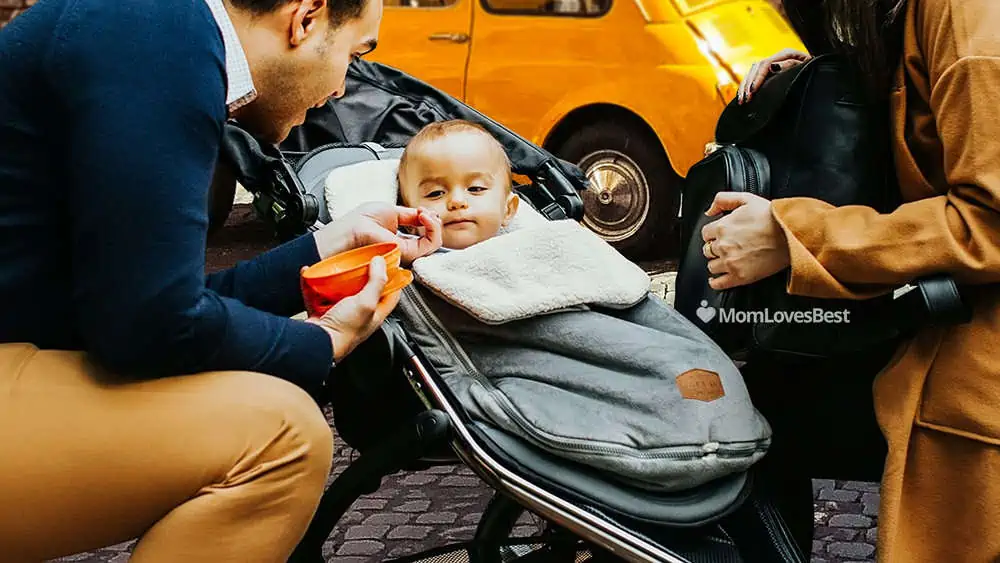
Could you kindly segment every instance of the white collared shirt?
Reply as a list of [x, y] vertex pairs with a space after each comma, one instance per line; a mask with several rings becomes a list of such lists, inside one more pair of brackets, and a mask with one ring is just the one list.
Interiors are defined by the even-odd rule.
[[227, 82], [227, 94], [226, 103], [230, 114], [254, 100], [257, 95], [246, 56], [232, 22], [221, 0], [205, 0], [215, 19], [223, 38], [225, 50]]

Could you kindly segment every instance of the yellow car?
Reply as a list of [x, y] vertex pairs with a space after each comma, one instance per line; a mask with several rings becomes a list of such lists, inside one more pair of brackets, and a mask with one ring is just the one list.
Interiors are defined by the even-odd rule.
[[655, 249], [661, 256], [669, 247], [680, 204], [679, 181], [704, 152], [705, 145], [712, 140], [716, 120], [752, 63], [785, 48], [805, 49], [789, 25], [766, 0], [386, 0], [377, 50], [368, 57], [406, 72], [450, 94], [554, 154], [582, 166], [594, 185], [585, 196], [585, 224], [628, 256], [638, 257]]

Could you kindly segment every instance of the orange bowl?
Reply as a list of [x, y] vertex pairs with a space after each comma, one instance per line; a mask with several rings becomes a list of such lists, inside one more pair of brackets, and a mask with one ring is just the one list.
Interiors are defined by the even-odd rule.
[[[305, 269], [301, 275], [301, 285], [308, 311], [313, 314], [321, 314], [320, 309], [324, 311], [340, 300], [359, 293], [368, 282], [369, 263], [375, 257], [380, 255], [384, 257], [390, 283], [400, 269], [401, 251], [397, 243], [390, 243], [373, 244], [347, 251], [327, 258]], [[387, 282], [387, 290], [391, 284]]]

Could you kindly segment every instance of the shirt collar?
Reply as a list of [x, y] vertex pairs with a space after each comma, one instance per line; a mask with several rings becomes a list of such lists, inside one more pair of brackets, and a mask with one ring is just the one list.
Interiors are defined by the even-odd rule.
[[257, 95], [246, 56], [232, 22], [221, 0], [205, 0], [213, 15], [221, 33], [225, 48], [227, 83], [227, 93], [226, 104], [230, 114], [254, 100]]

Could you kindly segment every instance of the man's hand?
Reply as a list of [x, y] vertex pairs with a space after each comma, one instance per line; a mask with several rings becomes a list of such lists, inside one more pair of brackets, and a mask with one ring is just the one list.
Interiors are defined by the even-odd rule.
[[358, 294], [341, 300], [320, 317], [309, 317], [305, 321], [317, 324], [326, 330], [330, 337], [333, 345], [334, 361], [340, 362], [378, 329], [400, 300], [400, 291], [383, 298], [380, 295], [388, 279], [385, 262], [381, 256], [377, 256], [371, 262], [369, 268], [369, 280], [365, 287]]
[[790, 265], [790, 255], [785, 234], [771, 212], [771, 202], [765, 198], [744, 192], [719, 192], [706, 215], [713, 216], [725, 212], [729, 214], [704, 226], [702, 230], [703, 254], [709, 259], [707, 266], [709, 273], [714, 276], [708, 283], [716, 291], [752, 283], [776, 273]]
[[[423, 208], [417, 209], [380, 203], [369, 203], [363, 205], [318, 231], [314, 235], [319, 254], [322, 259], [344, 251], [370, 244], [385, 242], [395, 242], [399, 244], [402, 255], [402, 264], [408, 266], [416, 259], [429, 254], [440, 248], [442, 241], [442, 226], [440, 217], [431, 211]], [[401, 237], [396, 233], [402, 226], [423, 227], [423, 235], [418, 238]]]

